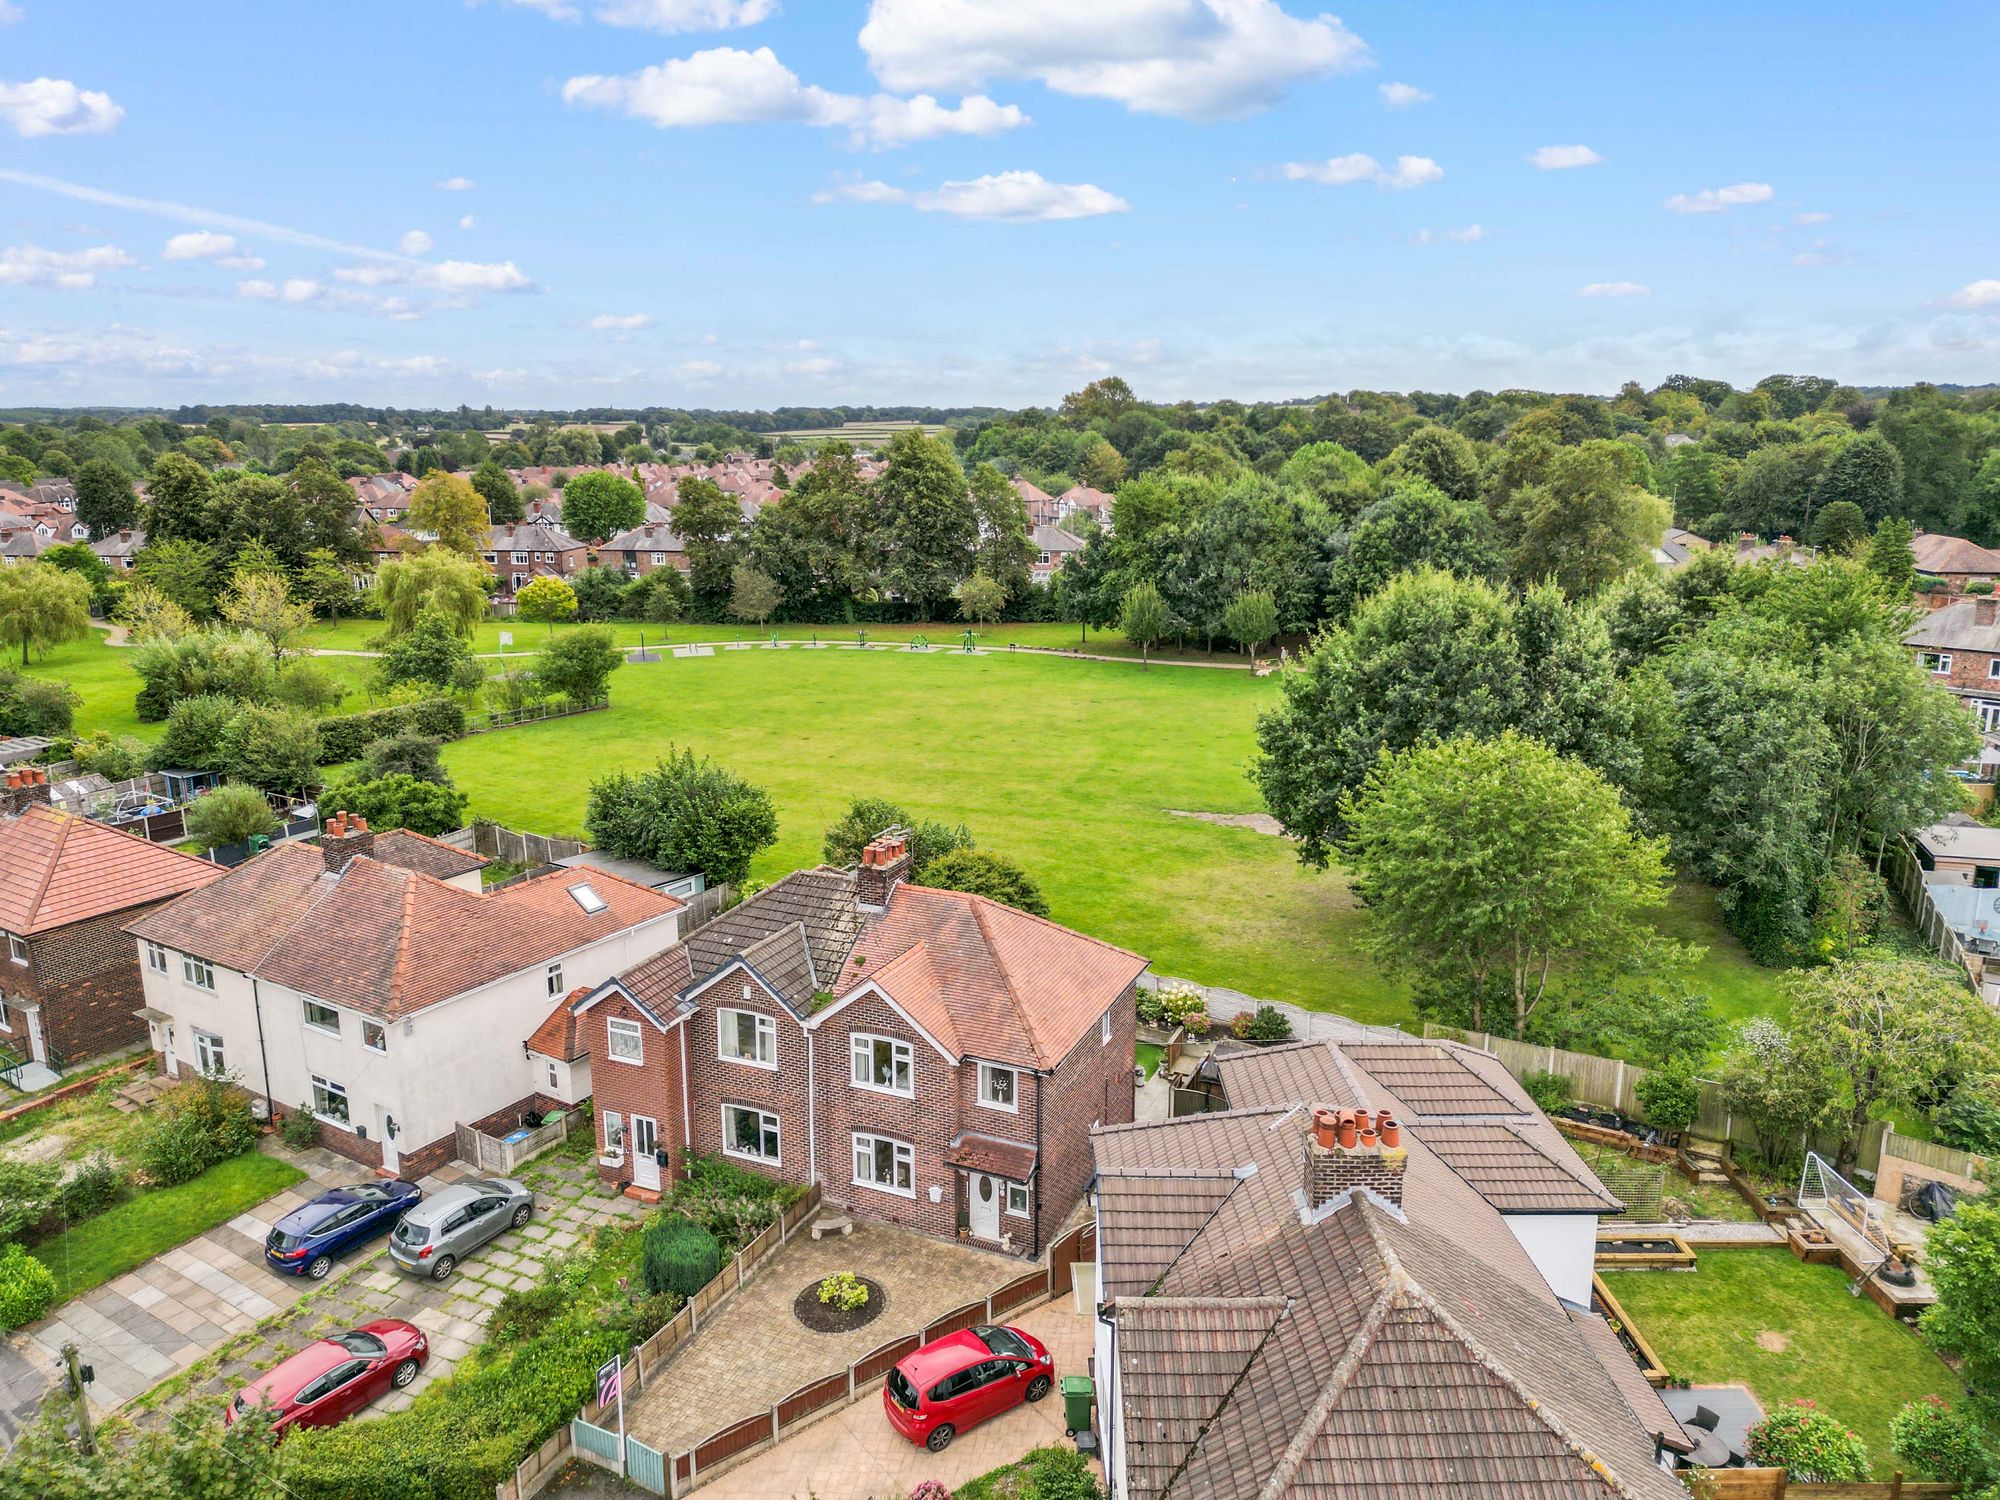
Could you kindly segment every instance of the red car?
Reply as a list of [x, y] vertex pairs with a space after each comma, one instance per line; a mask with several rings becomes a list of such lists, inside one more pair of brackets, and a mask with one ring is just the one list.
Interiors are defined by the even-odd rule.
[[248, 1385], [233, 1398], [225, 1412], [226, 1424], [268, 1400], [277, 1413], [273, 1431], [280, 1436], [293, 1427], [325, 1427], [337, 1424], [389, 1390], [408, 1386], [428, 1358], [428, 1338], [418, 1327], [399, 1319], [383, 1319], [313, 1342]]
[[1038, 1402], [1050, 1392], [1054, 1377], [1052, 1356], [1038, 1338], [1012, 1327], [979, 1326], [938, 1339], [907, 1356], [889, 1373], [882, 1397], [890, 1423], [912, 1442], [941, 1453], [961, 1431], [1027, 1402]]

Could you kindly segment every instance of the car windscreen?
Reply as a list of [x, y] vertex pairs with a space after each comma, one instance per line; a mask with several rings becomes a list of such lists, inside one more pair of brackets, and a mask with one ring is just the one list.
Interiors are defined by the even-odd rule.
[[918, 1406], [918, 1397], [914, 1386], [900, 1369], [892, 1369], [886, 1383], [888, 1391], [897, 1404], [908, 1410], [916, 1410]]
[[989, 1326], [975, 1329], [976, 1334], [991, 1352], [997, 1355], [1026, 1359], [1033, 1359], [1033, 1353], [1029, 1345], [1009, 1328]]
[[398, 1225], [392, 1238], [398, 1243], [409, 1246], [421, 1246], [429, 1240], [430, 1230], [428, 1226], [405, 1218]]
[[267, 1248], [276, 1251], [286, 1251], [296, 1248], [305, 1242], [306, 1236], [274, 1228], [267, 1237]]
[[359, 1330], [333, 1336], [332, 1340], [350, 1353], [361, 1356], [378, 1356], [386, 1352], [386, 1345], [374, 1336]]

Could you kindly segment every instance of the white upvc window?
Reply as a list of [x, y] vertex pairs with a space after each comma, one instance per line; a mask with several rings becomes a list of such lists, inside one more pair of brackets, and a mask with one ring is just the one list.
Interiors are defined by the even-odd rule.
[[748, 1065], [774, 1069], [778, 1066], [776, 1048], [776, 1026], [772, 1018], [754, 1012], [721, 1007], [717, 1012], [718, 1055], [720, 1059]]
[[168, 971], [168, 953], [164, 946], [149, 940], [144, 943], [146, 965], [149, 971], [165, 975]]
[[1042, 566], [1049, 566], [1051, 559], [1050, 553], [1045, 551], [1038, 552], [1038, 564]]
[[1106, 1045], [1111, 1041], [1113, 1033], [1113, 1010], [1107, 1009], [1100, 1019], [1100, 1045]]
[[1016, 1069], [982, 1062], [978, 1066], [978, 1102], [985, 1107], [1018, 1113]]
[[851, 1036], [851, 1078], [855, 1087], [909, 1097], [914, 1097], [913, 1068], [913, 1047], [908, 1043], [887, 1037], [857, 1033]]
[[604, 1154], [609, 1157], [622, 1155], [624, 1144], [624, 1129], [621, 1115], [618, 1111], [606, 1110], [600, 1112], [603, 1135], [603, 1144]]
[[552, 1093], [561, 1091], [557, 1064], [551, 1060], [545, 1061], [548, 1088]]
[[366, 1049], [379, 1053], [386, 1054], [387, 1050], [385, 1025], [376, 1021], [364, 1019], [361, 1024], [362, 1043]]
[[560, 997], [565, 993], [562, 962], [558, 961], [548, 965], [545, 974], [545, 986], [547, 995], [551, 997]]
[[333, 1007], [312, 999], [302, 1001], [304, 1022], [307, 1027], [336, 1035], [341, 1032], [340, 1013]]
[[345, 1086], [317, 1075], [312, 1075], [313, 1105], [316, 1114], [323, 1119], [344, 1126], [350, 1122], [349, 1096]]
[[1009, 1183], [1006, 1185], [1005, 1202], [1005, 1209], [1008, 1214], [1021, 1217], [1030, 1216], [1029, 1190], [1025, 1184]]
[[1920, 652], [1919, 657], [1920, 663], [1926, 671], [1934, 675], [1949, 675], [1952, 669], [1952, 657], [1950, 653], [1930, 652]]
[[216, 989], [213, 965], [208, 961], [189, 955], [182, 955], [182, 969], [184, 981], [192, 987], [212, 992]]
[[24, 966], [29, 965], [29, 947], [24, 937], [10, 933], [8, 938], [10, 961], [17, 965]]
[[724, 1154], [776, 1165], [781, 1161], [780, 1121], [776, 1115], [756, 1108], [726, 1104], [721, 1107]]
[[853, 1136], [853, 1183], [914, 1198], [915, 1194], [914, 1175], [914, 1150], [910, 1144], [891, 1138], [856, 1132]]
[[643, 1064], [643, 1038], [640, 1023], [626, 1019], [612, 1018], [607, 1021], [607, 1046], [609, 1058], [633, 1065]]
[[663, 552], [653, 552], [651, 555], [651, 564], [655, 567], [663, 566], [667, 564], [667, 554]]
[[517, 551], [512, 552], [511, 561], [519, 566], [531, 563], [531, 553], [527, 551]]
[[1977, 701], [1971, 705], [1979, 721], [1982, 732], [1990, 733], [2000, 730], [2000, 703], [1988, 701]]
[[222, 1037], [194, 1028], [193, 1036], [198, 1066], [202, 1072], [213, 1075], [221, 1075], [227, 1071], [224, 1043]]

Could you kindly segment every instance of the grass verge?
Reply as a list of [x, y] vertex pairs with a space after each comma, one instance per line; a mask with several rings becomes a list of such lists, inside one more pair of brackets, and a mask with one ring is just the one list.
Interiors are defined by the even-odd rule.
[[254, 1151], [216, 1165], [188, 1183], [146, 1192], [32, 1248], [31, 1253], [51, 1269], [57, 1280], [56, 1304], [65, 1302], [139, 1266], [152, 1257], [233, 1218], [306, 1176], [294, 1165]]

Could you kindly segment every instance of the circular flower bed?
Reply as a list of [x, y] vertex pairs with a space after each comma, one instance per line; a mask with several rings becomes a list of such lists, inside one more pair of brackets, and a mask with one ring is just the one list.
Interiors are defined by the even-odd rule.
[[807, 1283], [794, 1300], [793, 1309], [797, 1320], [812, 1331], [833, 1334], [844, 1333], [868, 1324], [880, 1315], [886, 1303], [886, 1293], [880, 1284], [868, 1277], [854, 1277], [867, 1294], [867, 1301], [850, 1309], [821, 1299], [822, 1280]]

